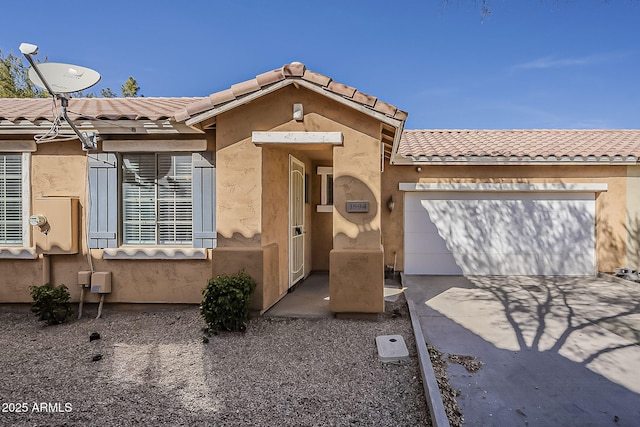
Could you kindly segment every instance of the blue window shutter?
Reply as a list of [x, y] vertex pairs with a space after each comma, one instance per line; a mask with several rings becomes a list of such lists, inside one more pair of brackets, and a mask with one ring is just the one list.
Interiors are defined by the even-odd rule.
[[117, 158], [115, 153], [90, 154], [88, 161], [89, 165], [89, 225], [88, 248], [117, 248], [118, 212], [118, 177]]
[[193, 244], [194, 248], [215, 248], [217, 235], [216, 230], [216, 205], [215, 164], [214, 160], [215, 153], [211, 152], [193, 153], [193, 184], [192, 188], [193, 194]]

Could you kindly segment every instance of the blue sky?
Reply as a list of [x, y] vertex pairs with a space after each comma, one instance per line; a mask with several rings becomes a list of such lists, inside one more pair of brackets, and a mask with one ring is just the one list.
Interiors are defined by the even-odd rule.
[[309, 68], [364, 91], [409, 112], [407, 129], [620, 128], [640, 128], [640, 0], [489, 0], [490, 16], [481, 17], [481, 0], [365, 1], [353, 0], [331, 1], [230, 0], [218, 1], [119, 1], [100, 2], [67, 0], [59, 2], [33, 0], [29, 2], [3, 2], [1, 10], [0, 51], [19, 55], [20, 42], [36, 43], [47, 60], [85, 66], [99, 71], [103, 78], [96, 88], [109, 87], [117, 92], [129, 75], [137, 79], [144, 96], [204, 96], [293, 61], [301, 61]]

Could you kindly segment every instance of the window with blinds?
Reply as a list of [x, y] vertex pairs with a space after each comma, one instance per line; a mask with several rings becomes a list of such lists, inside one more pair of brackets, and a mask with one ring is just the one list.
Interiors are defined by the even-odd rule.
[[11, 246], [22, 245], [23, 241], [22, 206], [22, 158], [21, 154], [4, 154], [0, 153], [0, 245], [7, 246]]
[[192, 154], [178, 154], [161, 153], [157, 154], [123, 154], [122, 202], [123, 236], [123, 244], [138, 245], [192, 245]]

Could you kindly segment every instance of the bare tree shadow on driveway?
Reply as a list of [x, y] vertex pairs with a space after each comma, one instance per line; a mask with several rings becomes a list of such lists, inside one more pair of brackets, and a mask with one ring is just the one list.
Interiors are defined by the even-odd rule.
[[407, 297], [413, 300], [418, 308], [426, 340], [444, 353], [476, 356], [484, 365], [478, 372], [472, 373], [452, 363], [448, 370], [450, 384], [462, 392], [458, 399], [467, 425], [514, 426], [518, 425], [539, 426], [559, 425], [568, 426], [637, 425], [640, 420], [640, 285], [614, 283], [593, 277], [490, 276], [449, 277], [441, 276], [407, 276]]

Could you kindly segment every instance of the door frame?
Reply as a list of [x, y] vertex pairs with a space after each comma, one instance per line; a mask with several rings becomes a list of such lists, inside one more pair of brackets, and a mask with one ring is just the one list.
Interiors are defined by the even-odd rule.
[[[304, 277], [305, 269], [305, 203], [305, 167], [304, 163], [289, 153], [289, 172], [288, 176], [289, 180], [288, 195], [288, 275], [289, 279], [288, 288], [292, 287]], [[294, 178], [294, 173], [300, 174], [297, 184]], [[295, 210], [295, 203], [298, 207], [298, 211]]]

